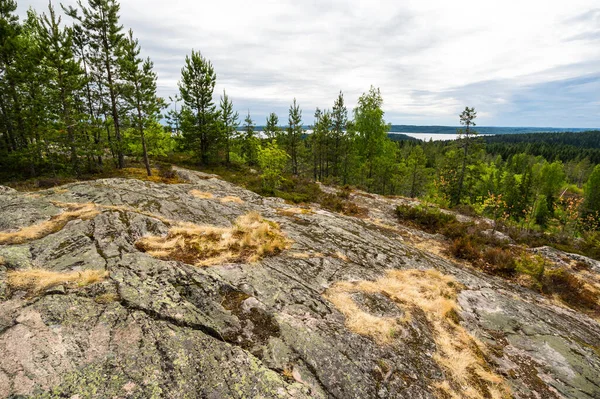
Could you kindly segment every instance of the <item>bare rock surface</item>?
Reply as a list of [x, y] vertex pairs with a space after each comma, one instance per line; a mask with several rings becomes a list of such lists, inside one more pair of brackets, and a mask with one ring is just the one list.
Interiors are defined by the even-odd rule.
[[[435, 360], [436, 342], [427, 319], [416, 313], [405, 332], [384, 345], [348, 329], [343, 314], [323, 296], [324, 291], [338, 281], [376, 280], [392, 269], [435, 269], [454, 278], [463, 287], [458, 300], [461, 310], [458, 317], [462, 326], [485, 347], [483, 355], [490, 368], [507, 382], [516, 398], [600, 398], [600, 323], [582, 314], [556, 305], [534, 292], [453, 263], [408, 245], [397, 232], [374, 223], [317, 209], [307, 213], [285, 213], [280, 210], [292, 207], [276, 199], [265, 198], [207, 174], [177, 169], [188, 184], [168, 185], [125, 179], [107, 179], [74, 183], [33, 195], [0, 189], [0, 231], [9, 232], [47, 220], [62, 211], [60, 203], [97, 203], [101, 212], [90, 220], [70, 220], [61, 230], [22, 244], [0, 246], [0, 398], [430, 398], [437, 397], [435, 386], [447, 377]], [[137, 249], [134, 243], [145, 235], [166, 235], [169, 220], [224, 227], [252, 210], [277, 223], [294, 245], [288, 250], [254, 264], [236, 263], [201, 267], [153, 258]], [[85, 287], [60, 286], [33, 296], [12, 289], [5, 283], [7, 271], [41, 268], [62, 272], [92, 269], [109, 271], [108, 279]], [[402, 317], [403, 311], [383, 295], [357, 296], [355, 301], [375, 317]], [[211, 192], [212, 198], [198, 198], [189, 191]], [[386, 207], [380, 204], [380, 219], [391, 218]], [[243, 201], [220, 201], [227, 196], [236, 196]]]

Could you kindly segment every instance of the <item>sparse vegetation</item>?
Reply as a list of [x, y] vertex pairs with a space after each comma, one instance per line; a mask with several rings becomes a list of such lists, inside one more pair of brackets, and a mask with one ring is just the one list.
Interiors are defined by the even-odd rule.
[[194, 189], [190, 191], [190, 194], [195, 197], [201, 199], [213, 199], [214, 197], [214, 195], [213, 194], [209, 192], [205, 192], [195, 189]]
[[396, 209], [396, 215], [401, 223], [407, 223], [413, 226], [433, 234], [441, 232], [442, 229], [447, 229], [459, 223], [454, 215], [441, 212], [437, 207], [429, 207], [425, 206], [417, 207], [406, 205], [399, 205]]
[[[346, 326], [353, 332], [370, 337], [382, 345], [391, 345], [405, 323], [411, 318], [415, 308], [422, 310], [433, 329], [433, 335], [437, 349], [434, 358], [444, 371], [447, 379], [435, 383], [436, 388], [448, 397], [477, 398], [501, 398], [509, 396], [510, 390], [501, 377], [493, 373], [482, 355], [482, 346], [459, 324], [457, 296], [461, 286], [451, 277], [446, 276], [435, 270], [394, 270], [388, 272], [386, 276], [375, 281], [339, 282], [328, 289], [323, 295], [346, 317]], [[404, 311], [404, 317], [382, 317], [371, 314], [358, 306], [352, 295], [359, 292], [372, 294], [379, 293], [391, 300]]]
[[309, 208], [292, 207], [290, 208], [281, 208], [276, 211], [280, 214], [287, 216], [291, 216], [301, 214], [311, 214], [312, 210]]
[[278, 254], [289, 246], [290, 242], [282, 233], [278, 224], [264, 219], [256, 212], [252, 212], [238, 218], [231, 228], [226, 228], [211, 226], [201, 226], [188, 223], [183, 223], [171, 228], [166, 237], [145, 237], [136, 243], [137, 248], [155, 257], [163, 259], [176, 260], [200, 266], [206, 266], [229, 262], [255, 262], [266, 256]]
[[0, 245], [5, 245], [20, 244], [39, 239], [62, 229], [68, 222], [76, 219], [87, 220], [94, 218], [99, 213], [94, 204], [65, 204], [67, 210], [52, 217], [48, 220], [31, 226], [24, 227], [14, 232], [0, 232]]
[[220, 202], [225, 203], [230, 203], [243, 204], [244, 202], [242, 199], [236, 196], [226, 196], [222, 198], [221, 197]]
[[102, 281], [110, 274], [104, 270], [89, 270], [66, 272], [59, 272], [42, 269], [27, 269], [25, 270], [12, 270], [7, 272], [7, 283], [11, 290], [23, 290], [32, 295], [38, 294], [50, 288], [60, 285], [64, 285], [76, 287], [84, 287]]
[[591, 312], [597, 316], [600, 315], [600, 293], [596, 290], [588, 288], [580, 279], [573, 274], [562, 268], [555, 268], [545, 272], [541, 281], [542, 292], [549, 295], [556, 295], [565, 303], [571, 307], [586, 312]]

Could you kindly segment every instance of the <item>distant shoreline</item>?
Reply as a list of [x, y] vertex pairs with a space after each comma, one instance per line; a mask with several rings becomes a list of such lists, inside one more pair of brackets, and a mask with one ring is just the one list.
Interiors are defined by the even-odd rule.
[[[489, 126], [476, 126], [475, 130], [481, 135], [521, 134], [534, 133], [554, 133], [571, 132], [575, 133], [591, 131], [599, 131], [600, 128], [568, 128], [546, 127], [511, 127]], [[460, 126], [441, 126], [431, 125], [427, 126], [413, 125], [391, 125], [388, 134], [440, 134], [455, 135]], [[306, 125], [302, 127], [309, 135], [312, 131], [312, 126]], [[254, 131], [263, 131], [265, 126], [256, 126]], [[286, 126], [280, 126], [280, 128], [285, 132]]]

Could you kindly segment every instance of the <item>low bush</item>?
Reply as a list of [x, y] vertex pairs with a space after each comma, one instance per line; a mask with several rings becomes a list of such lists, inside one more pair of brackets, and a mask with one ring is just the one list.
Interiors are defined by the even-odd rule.
[[453, 240], [448, 249], [448, 253], [457, 258], [473, 262], [476, 262], [480, 260], [482, 256], [481, 246], [469, 236], [463, 236]]
[[464, 204], [460, 204], [452, 208], [452, 210], [459, 213], [460, 214], [471, 217], [479, 217], [479, 215], [477, 211], [472, 205]]
[[323, 208], [336, 212], [340, 212], [341, 213], [344, 209], [344, 205], [345, 201], [336, 195], [330, 194], [323, 194], [321, 197], [320, 203]]
[[158, 166], [158, 176], [167, 179], [173, 179], [177, 177], [177, 174], [172, 165], [167, 163], [159, 163]]
[[305, 203], [318, 202], [322, 192], [319, 185], [307, 179], [298, 177], [291, 177], [283, 180], [283, 181], [279, 189], [274, 191], [274, 194], [278, 197], [282, 198], [293, 203]]
[[346, 200], [348, 200], [350, 196], [350, 194], [352, 190], [350, 186], [349, 185], [345, 185], [338, 191], [336, 195], [340, 198]]
[[547, 262], [544, 258], [539, 255], [532, 256], [524, 252], [520, 257], [516, 259], [516, 265], [515, 269], [517, 272], [531, 276], [535, 281], [541, 281], [547, 266], [548, 266]]
[[455, 225], [459, 223], [454, 215], [441, 212], [439, 209], [427, 207], [414, 207], [406, 205], [399, 205], [396, 209], [396, 214], [400, 222], [409, 223], [429, 233], [439, 233], [441, 229], [449, 226], [447, 225]]
[[596, 313], [600, 311], [600, 297], [597, 292], [593, 292], [585, 287], [584, 282], [571, 273], [562, 268], [546, 270], [543, 276], [542, 283], [542, 292], [546, 294], [557, 295], [560, 299], [573, 308], [592, 311]]
[[516, 270], [516, 262], [513, 253], [506, 249], [495, 247], [488, 247], [483, 251], [482, 258], [485, 262], [484, 268], [490, 273], [508, 277], [513, 275]]

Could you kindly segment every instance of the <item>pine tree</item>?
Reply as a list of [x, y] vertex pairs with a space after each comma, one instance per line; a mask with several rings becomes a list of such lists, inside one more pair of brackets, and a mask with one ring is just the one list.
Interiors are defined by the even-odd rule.
[[302, 122], [302, 112], [294, 97], [293, 103], [289, 109], [289, 115], [286, 142], [287, 150], [291, 158], [292, 172], [294, 175], [298, 175], [299, 171], [298, 164], [300, 148], [303, 133]]
[[121, 126], [119, 110], [120, 93], [119, 88], [120, 71], [119, 64], [119, 54], [124, 40], [123, 27], [119, 22], [119, 14], [120, 6], [116, 0], [88, 0], [88, 7], [83, 6], [82, 1], [78, 0], [79, 10], [72, 7], [64, 8], [67, 14], [79, 22], [81, 29], [87, 38], [90, 49], [90, 66], [93, 70], [98, 86], [99, 96], [106, 89], [110, 103], [106, 104], [108, 110], [104, 109], [105, 117], [110, 115], [115, 136], [115, 148], [117, 159], [117, 166], [122, 169], [125, 165], [121, 133]]
[[73, 35], [74, 55], [79, 59], [84, 75], [85, 86], [84, 90], [85, 104], [86, 109], [81, 113], [85, 113], [85, 117], [87, 121], [87, 129], [93, 143], [90, 143], [90, 153], [96, 157], [97, 165], [101, 167], [103, 162], [102, 157], [104, 150], [102, 143], [102, 122], [100, 116], [102, 109], [102, 102], [94, 88], [94, 76], [90, 67], [89, 41], [85, 33], [80, 25], [73, 25]]
[[55, 12], [54, 8], [50, 3], [48, 15], [43, 14], [40, 21], [39, 35], [41, 48], [43, 49], [43, 62], [45, 67], [52, 72], [48, 86], [49, 91], [48, 104], [49, 108], [55, 106], [58, 117], [57, 129], [67, 132], [67, 145], [69, 149], [72, 168], [75, 174], [79, 174], [79, 162], [77, 153], [76, 130], [81, 118], [78, 114], [78, 92], [83, 89], [85, 84], [83, 71], [73, 53], [73, 32], [71, 28], [60, 28], [60, 19]]
[[17, 5], [15, 1], [11, 0], [2, 0], [0, 3], [0, 98], [1, 126], [3, 133], [4, 143], [8, 151], [15, 151], [23, 147], [27, 144], [22, 127], [18, 124], [20, 107], [17, 89], [17, 83], [18, 71], [15, 67], [15, 61], [20, 49], [19, 42], [19, 38], [21, 29], [16, 12]]
[[219, 118], [222, 130], [222, 134], [225, 144], [226, 163], [230, 164], [231, 141], [236, 137], [239, 121], [239, 113], [233, 111], [233, 104], [224, 90], [220, 103]]
[[186, 57], [184, 66], [181, 71], [182, 76], [179, 85], [180, 93], [189, 114], [193, 119], [186, 122], [187, 128], [182, 130], [185, 141], [190, 148], [199, 149], [200, 159], [203, 164], [209, 164], [210, 151], [216, 142], [218, 137], [215, 133], [215, 124], [217, 117], [216, 107], [213, 102], [213, 93], [216, 82], [216, 74], [210, 61], [203, 57], [200, 52], [192, 51], [191, 55]]
[[133, 126], [137, 131], [141, 139], [144, 162], [148, 176], [152, 175], [151, 169], [149, 161], [147, 145], [144, 130], [149, 124], [158, 120], [160, 111], [163, 107], [163, 100], [157, 96], [157, 76], [153, 69], [153, 62], [148, 58], [144, 60], [139, 56], [141, 51], [138, 40], [134, 39], [132, 30], [129, 30], [129, 34], [123, 44], [120, 60], [121, 76], [123, 81], [122, 94], [126, 104], [127, 114]]
[[332, 132], [333, 146], [332, 153], [333, 175], [338, 177], [340, 174], [342, 159], [345, 159], [345, 153], [349, 147], [348, 143], [343, 142], [348, 138], [345, 132], [347, 128], [348, 112], [344, 104], [344, 100], [343, 93], [340, 91], [337, 99], [335, 100], [331, 115], [332, 121]]
[[266, 120], [266, 124], [264, 130], [264, 132], [268, 140], [271, 141], [277, 138], [280, 134], [279, 121], [278, 116], [274, 113], [270, 113]]
[[6, 71], [6, 88], [4, 104], [10, 104], [10, 108], [7, 113], [9, 120], [8, 126], [13, 128], [16, 147], [12, 158], [14, 162], [12, 166], [16, 170], [27, 170], [30, 176], [34, 176], [42, 172], [46, 160], [51, 159], [49, 150], [44, 154], [43, 149], [50, 150], [51, 146], [49, 140], [56, 140], [51, 151], [64, 153], [62, 146], [64, 142], [58, 143], [56, 135], [47, 134], [53, 127], [56, 111], [47, 95], [52, 89], [47, 87], [53, 71], [43, 65], [43, 50], [39, 38], [40, 17], [30, 8], [23, 24], [19, 26], [18, 33], [14, 42], [15, 49], [10, 65]]
[[459, 129], [457, 133], [457, 141], [463, 152], [461, 166], [458, 176], [457, 185], [451, 200], [451, 205], [458, 205], [462, 200], [464, 184], [467, 172], [467, 167], [469, 162], [470, 148], [472, 144], [472, 138], [477, 135], [477, 132], [472, 129], [476, 125], [474, 121], [477, 116], [477, 114], [474, 108], [465, 107], [465, 110], [460, 115], [460, 124], [466, 127], [463, 129]]
[[257, 152], [259, 145], [259, 141], [255, 134], [254, 130], [255, 126], [254, 122], [251, 117], [248, 109], [248, 113], [244, 121], [244, 135], [242, 145], [242, 154], [244, 158], [248, 164], [253, 166], [257, 164]]

